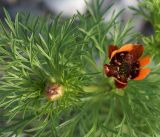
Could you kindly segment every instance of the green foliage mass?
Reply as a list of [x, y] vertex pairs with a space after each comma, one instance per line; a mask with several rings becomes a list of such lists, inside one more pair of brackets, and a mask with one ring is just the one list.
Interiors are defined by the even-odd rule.
[[[148, 77], [141, 81], [130, 81], [126, 89], [120, 90], [116, 89], [112, 78], [107, 78], [103, 71], [103, 65], [108, 62], [107, 47], [111, 44], [121, 46], [127, 43], [133, 43], [142, 42], [138, 34], [132, 30], [133, 26], [131, 21], [125, 22], [120, 20], [122, 10], [118, 12], [113, 12], [109, 20], [105, 22], [104, 15], [107, 15], [112, 7], [112, 4], [102, 10], [103, 1], [95, 0], [92, 5], [87, 4], [87, 13], [83, 15], [79, 13], [70, 19], [63, 20], [60, 15], [55, 18], [48, 18], [48, 21], [42, 17], [34, 17], [24, 14], [17, 14], [15, 20], [11, 19], [5, 9], [5, 23], [0, 21], [0, 54], [1, 68], [0, 70], [2, 75], [0, 79], [0, 122], [3, 123], [0, 127], [0, 135], [10, 137], [24, 134], [30, 137], [114, 137], [160, 137], [160, 76], [159, 78], [160, 70], [159, 65], [157, 65], [158, 60], [159, 48], [159, 18], [160, 14], [156, 10], [160, 11], [158, 8], [159, 0], [146, 0], [141, 4], [139, 9], [131, 8], [140, 13], [144, 13], [147, 5], [147, 14], [146, 19], [150, 21], [154, 27], [155, 33], [153, 36], [143, 38], [145, 50], [153, 59], [150, 65], [152, 71]], [[45, 86], [50, 81], [57, 83], [63, 86], [64, 90], [64, 95], [57, 100], [49, 101], [45, 93]]]
[[139, 7], [138, 9], [136, 8], [131, 7], [131, 9], [135, 10], [135, 12], [138, 16], [139, 15], [143, 16], [145, 20], [149, 22], [152, 26], [153, 27], [154, 35], [152, 35], [148, 37], [143, 37], [143, 39], [142, 39], [144, 43], [147, 47], [147, 50], [150, 52], [152, 52], [153, 58], [156, 58], [157, 64], [160, 60], [160, 58], [157, 56], [160, 54], [159, 50], [160, 46], [160, 38], [159, 40], [160, 34], [160, 7], [159, 9], [160, 5], [160, 1], [158, 0], [144, 0], [139, 3]]

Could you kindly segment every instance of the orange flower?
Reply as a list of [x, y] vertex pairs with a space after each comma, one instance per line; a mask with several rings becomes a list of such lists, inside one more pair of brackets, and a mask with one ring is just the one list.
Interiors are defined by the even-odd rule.
[[109, 46], [109, 53], [108, 53], [110, 60], [109, 64], [105, 64], [104, 67], [105, 74], [109, 77], [114, 77], [115, 79], [115, 84], [117, 88], [122, 88], [126, 87], [129, 79], [137, 80], [141, 80], [143, 79], [149, 74], [150, 70], [149, 68], [142, 68], [145, 66], [150, 63], [150, 58], [151, 57], [147, 56], [140, 58], [142, 56], [144, 49], [142, 45], [138, 44], [127, 44], [118, 49], [118, 47], [113, 45]]

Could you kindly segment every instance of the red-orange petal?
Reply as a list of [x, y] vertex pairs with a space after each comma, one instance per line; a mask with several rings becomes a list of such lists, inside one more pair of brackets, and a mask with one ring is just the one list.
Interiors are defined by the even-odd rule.
[[133, 79], [134, 80], [142, 80], [143, 79], [150, 73], [151, 69], [149, 68], [143, 68], [145, 69], [140, 69], [139, 72], [138, 76]]
[[127, 85], [127, 83], [125, 83], [121, 81], [120, 81], [117, 79], [115, 79], [115, 84], [117, 88], [121, 89], [126, 87]]
[[128, 52], [134, 55], [135, 59], [138, 59], [142, 54], [144, 50], [144, 47], [142, 45], [138, 44], [126, 44], [119, 49], [112, 52], [111, 57], [112, 59], [113, 55], [114, 57], [116, 53], [124, 52]]
[[112, 65], [105, 64], [104, 67], [104, 72], [108, 77], [117, 75], [118, 71], [117, 73], [117, 68], [114, 66], [110, 66]]
[[110, 45], [108, 49], [108, 54], [109, 58], [110, 58], [113, 51], [118, 50], [118, 47], [114, 45]]
[[106, 64], [104, 66], [104, 72], [107, 76], [111, 76], [109, 75], [110, 69], [109, 71], [109, 66], [110, 65]]
[[140, 67], [146, 66], [146, 65], [150, 63], [150, 56], [146, 56], [144, 57], [139, 59]]

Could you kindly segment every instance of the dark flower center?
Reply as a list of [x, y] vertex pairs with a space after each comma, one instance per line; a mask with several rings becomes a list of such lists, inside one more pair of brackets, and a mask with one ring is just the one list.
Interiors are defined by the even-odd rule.
[[135, 62], [137, 63], [133, 63], [131, 69], [130, 74], [130, 78], [133, 79], [138, 76], [139, 72], [139, 68], [140, 68], [139, 62]]
[[[116, 74], [115, 72], [113, 76], [118, 78], [118, 79], [123, 81], [127, 81], [128, 78], [133, 79], [137, 76], [138, 76], [139, 72], [139, 70], [140, 66], [138, 61], [137, 60], [133, 60], [133, 55], [132, 55], [127, 52], [120, 52], [122, 53], [118, 53], [111, 59], [110, 64], [110, 66], [114, 66], [114, 68], [117, 68], [113, 70], [118, 72]], [[112, 69], [111, 71], [113, 71]]]
[[130, 65], [126, 62], [122, 62], [120, 66], [119, 67], [119, 74], [123, 74], [121, 75], [125, 74], [128, 74], [130, 70]]

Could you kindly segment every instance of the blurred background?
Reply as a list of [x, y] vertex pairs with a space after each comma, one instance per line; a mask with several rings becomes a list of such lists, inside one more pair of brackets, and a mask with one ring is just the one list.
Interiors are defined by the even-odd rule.
[[[14, 18], [17, 12], [28, 12], [34, 15], [35, 16], [42, 16], [51, 15], [55, 16], [61, 12], [63, 12], [63, 16], [64, 18], [68, 18], [74, 14], [76, 14], [77, 10], [82, 13], [84, 13], [86, 12], [86, 8], [84, 0], [0, 0], [0, 17], [3, 21], [4, 16], [3, 11], [3, 7], [5, 7], [9, 12], [12, 17], [13, 18]], [[133, 11], [128, 8], [128, 6], [132, 6], [137, 7], [138, 5], [138, 1], [136, 0], [104, 0], [103, 8], [110, 4], [114, 2], [114, 5], [110, 11], [111, 12], [107, 14], [105, 18], [107, 21], [111, 15], [111, 14], [114, 10], [118, 11], [124, 8], [125, 8], [125, 11], [123, 13], [122, 20], [126, 21], [132, 18], [133, 18]], [[152, 33], [151, 25], [147, 22], [145, 22], [141, 17], [137, 17], [136, 15], [136, 18], [134, 20], [134, 27], [135, 31], [141, 32], [146, 35], [148, 35], [151, 33]], [[93, 1], [91, 0], [85, 0], [89, 3], [91, 3]]]

